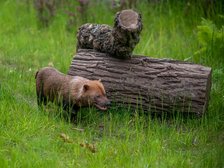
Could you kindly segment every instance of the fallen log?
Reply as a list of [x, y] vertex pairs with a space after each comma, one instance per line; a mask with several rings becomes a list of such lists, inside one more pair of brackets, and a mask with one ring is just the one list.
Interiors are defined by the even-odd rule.
[[180, 61], [164, 59], [158, 59], [142, 56], [135, 55], [130, 59], [119, 59], [112, 57], [105, 53], [101, 53], [90, 49], [80, 49], [73, 59], [68, 72], [69, 75], [79, 75], [91, 79], [101, 79], [105, 87], [108, 98], [117, 104], [121, 104], [133, 107], [134, 108], [140, 108], [147, 112], [160, 113], [167, 113], [180, 112], [186, 114], [195, 114], [199, 116], [204, 114], [208, 105], [210, 89], [211, 89], [211, 68], [191, 63]]

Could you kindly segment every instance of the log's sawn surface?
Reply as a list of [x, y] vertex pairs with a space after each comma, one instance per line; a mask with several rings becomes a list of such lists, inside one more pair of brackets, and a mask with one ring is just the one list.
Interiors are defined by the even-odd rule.
[[208, 104], [211, 85], [211, 68], [196, 64], [173, 60], [163, 59], [158, 59], [142, 56], [134, 56], [130, 59], [119, 59], [111, 57], [107, 54], [94, 51], [90, 49], [80, 49], [73, 59], [68, 74], [71, 75], [77, 75], [92, 79], [101, 79], [105, 87], [109, 99], [116, 103], [130, 106], [136, 108], [136, 107], [141, 108], [146, 112], [161, 113], [165, 112], [170, 113], [174, 112], [192, 113], [200, 116], [205, 113]]

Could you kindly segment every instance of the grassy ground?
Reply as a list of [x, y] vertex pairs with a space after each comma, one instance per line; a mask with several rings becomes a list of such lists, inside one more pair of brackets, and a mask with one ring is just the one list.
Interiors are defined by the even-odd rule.
[[[176, 3], [162, 3], [158, 5], [141, 3], [137, 6], [142, 13], [144, 24], [141, 41], [135, 50], [135, 53], [161, 58], [163, 57], [196, 62], [213, 68], [213, 79], [210, 103], [207, 114], [200, 119], [185, 119], [178, 117], [171, 119], [153, 119], [149, 116], [136, 114], [131, 117], [127, 109], [120, 109], [113, 107], [107, 112], [102, 114], [94, 109], [82, 109], [79, 114], [78, 123], [75, 125], [65, 120], [58, 109], [52, 105], [45, 110], [39, 110], [36, 103], [35, 86], [34, 76], [37, 69], [52, 63], [58, 69], [65, 73], [67, 72], [75, 50], [75, 31], [78, 27], [74, 27], [74, 32], [66, 32], [65, 27], [65, 18], [64, 14], [58, 14], [48, 29], [38, 29], [36, 17], [32, 7], [28, 8], [22, 1], [6, 0], [8, 1], [0, 1], [0, 129], [0, 167], [132, 167], [224, 167], [224, 161], [223, 157], [224, 147], [224, 96], [223, 39], [217, 42], [214, 38], [205, 45], [200, 38], [198, 25], [203, 26], [202, 20], [203, 12], [201, 7], [194, 4]], [[91, 8], [89, 21], [112, 24], [114, 13], [101, 6], [97, 13]], [[218, 9], [217, 14], [210, 17], [219, 30], [224, 21], [220, 12], [223, 6]], [[213, 42], [220, 47], [215, 49]], [[206, 50], [200, 51], [204, 44]]]

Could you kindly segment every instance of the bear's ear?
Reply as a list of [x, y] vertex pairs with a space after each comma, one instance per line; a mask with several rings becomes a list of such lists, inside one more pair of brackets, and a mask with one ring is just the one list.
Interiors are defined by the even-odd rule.
[[101, 82], [101, 79], [97, 80], [100, 82]]
[[85, 84], [83, 86], [83, 90], [85, 93], [88, 89], [89, 91], [89, 85]]

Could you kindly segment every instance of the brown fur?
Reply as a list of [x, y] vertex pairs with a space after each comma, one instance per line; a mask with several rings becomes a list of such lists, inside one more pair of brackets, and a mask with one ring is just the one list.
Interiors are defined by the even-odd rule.
[[72, 76], [66, 75], [61, 73], [55, 69], [50, 67], [46, 67], [41, 69], [37, 72], [35, 76], [36, 80], [36, 89], [38, 102], [38, 106], [42, 104], [46, 105], [47, 101], [56, 102], [57, 104], [61, 104], [66, 107], [79, 106], [77, 107], [95, 105], [98, 109], [102, 110], [106, 110], [110, 102], [107, 98], [105, 92], [104, 86], [100, 81], [96, 80], [89, 80], [85, 78], [77, 76]]

